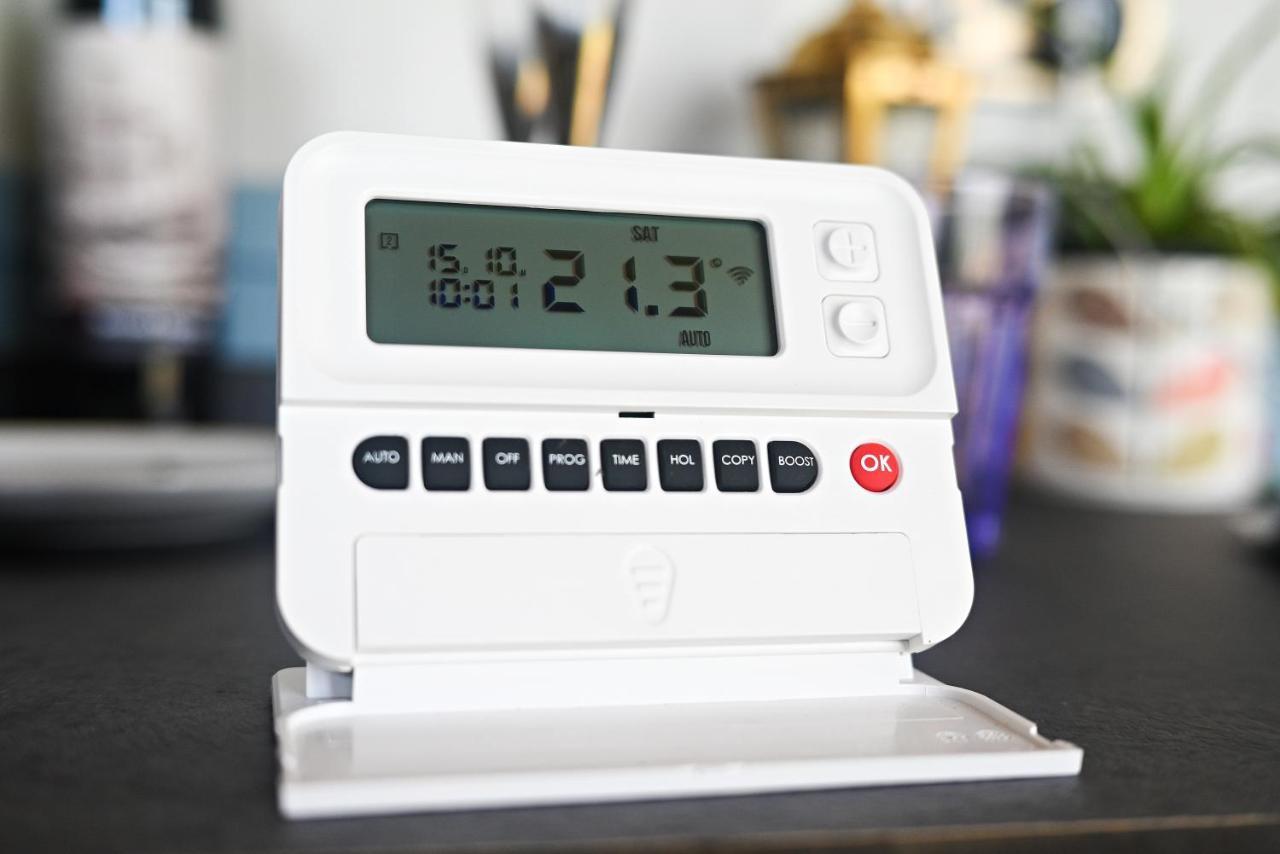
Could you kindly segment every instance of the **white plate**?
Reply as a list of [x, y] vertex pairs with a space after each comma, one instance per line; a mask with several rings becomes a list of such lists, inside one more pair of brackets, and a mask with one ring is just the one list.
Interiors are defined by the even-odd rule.
[[26, 423], [0, 427], [0, 537], [28, 545], [63, 548], [159, 546], [206, 542], [242, 534], [262, 523], [271, 512], [276, 480], [275, 433], [269, 428], [95, 424]]

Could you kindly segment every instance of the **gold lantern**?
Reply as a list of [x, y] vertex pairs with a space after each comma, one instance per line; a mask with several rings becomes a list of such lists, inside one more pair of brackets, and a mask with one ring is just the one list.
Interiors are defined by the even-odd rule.
[[883, 164], [890, 118], [896, 110], [928, 111], [933, 121], [925, 177], [932, 182], [947, 182], [953, 177], [963, 158], [966, 121], [972, 99], [973, 83], [965, 70], [938, 57], [932, 39], [920, 28], [887, 14], [871, 0], [855, 0], [837, 20], [800, 44], [782, 70], [757, 80], [756, 91], [764, 121], [766, 142], [772, 157], [815, 156], [813, 151], [798, 153], [797, 139], [805, 135], [821, 135], [812, 123], [806, 125], [806, 116], [837, 114], [838, 149], [828, 154], [852, 163]]

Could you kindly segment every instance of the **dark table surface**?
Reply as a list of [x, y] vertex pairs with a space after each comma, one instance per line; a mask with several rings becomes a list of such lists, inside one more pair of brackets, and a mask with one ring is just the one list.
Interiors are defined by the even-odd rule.
[[920, 668], [946, 682], [982, 692], [1039, 723], [1044, 734], [1074, 741], [1085, 749], [1084, 773], [1077, 779], [972, 783], [644, 803], [288, 823], [277, 816], [268, 684], [273, 671], [297, 662], [274, 622], [271, 539], [192, 551], [108, 556], [0, 554], [0, 851], [57, 850], [197, 851], [410, 850], [434, 848], [572, 850], [599, 846], [696, 850], [833, 850], [848, 848], [906, 851], [1280, 850], [1280, 563], [1247, 551], [1220, 518], [1143, 516], [1078, 508], [1019, 495], [1000, 556], [977, 569], [977, 598], [971, 618], [957, 635], [918, 659]]

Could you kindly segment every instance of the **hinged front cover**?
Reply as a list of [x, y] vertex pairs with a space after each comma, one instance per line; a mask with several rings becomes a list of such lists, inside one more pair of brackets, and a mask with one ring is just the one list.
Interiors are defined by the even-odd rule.
[[867, 695], [773, 701], [405, 713], [363, 711], [350, 701], [307, 701], [302, 668], [277, 673], [273, 693], [282, 770], [280, 805], [285, 815], [295, 818], [699, 795], [726, 795], [768, 791], [1077, 774], [1083, 752], [1072, 744], [1041, 738], [1034, 724], [978, 694], [937, 683], [921, 674], [892, 688]]

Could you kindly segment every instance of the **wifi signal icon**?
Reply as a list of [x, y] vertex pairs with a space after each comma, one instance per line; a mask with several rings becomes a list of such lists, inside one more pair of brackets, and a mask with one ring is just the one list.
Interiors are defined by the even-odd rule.
[[742, 285], [755, 274], [753, 269], [743, 266], [736, 266], [729, 269], [727, 272], [731, 279], [738, 285]]

